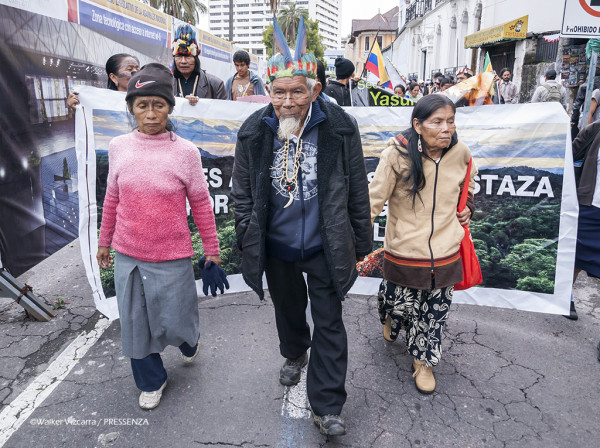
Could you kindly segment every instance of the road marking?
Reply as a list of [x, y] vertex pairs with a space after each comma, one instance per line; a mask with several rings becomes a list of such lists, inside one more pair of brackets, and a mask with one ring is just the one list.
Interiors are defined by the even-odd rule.
[[85, 355], [88, 351], [98, 340], [112, 322], [105, 318], [100, 318], [96, 324], [95, 328], [87, 333], [83, 332], [50, 364], [46, 370], [37, 377], [20, 395], [4, 408], [0, 415], [0, 448], [6, 443], [9, 439], [54, 390]]
[[286, 388], [283, 398], [281, 413], [283, 418], [280, 433], [280, 439], [277, 448], [293, 448], [304, 445], [303, 441], [306, 432], [307, 426], [305, 422], [311, 415], [306, 390], [306, 371], [307, 367], [304, 367], [301, 374], [301, 379], [297, 385]]
[[301, 374], [301, 378], [298, 384], [291, 387], [287, 387], [283, 399], [281, 414], [284, 417], [289, 417], [295, 419], [305, 419], [310, 417], [310, 412], [308, 409], [309, 405], [307, 397], [306, 378], [306, 367], [304, 367]]

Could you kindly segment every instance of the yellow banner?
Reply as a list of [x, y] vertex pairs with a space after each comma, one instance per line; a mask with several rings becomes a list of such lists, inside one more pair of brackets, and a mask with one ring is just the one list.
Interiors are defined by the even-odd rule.
[[92, 3], [122, 14], [153, 26], [162, 30], [171, 31], [171, 20], [169, 16], [137, 0], [85, 0], [89, 3]]
[[219, 49], [229, 52], [231, 52], [231, 44], [229, 41], [222, 39], [207, 32], [203, 30], [199, 30], [198, 39], [198, 43], [204, 43]]
[[467, 36], [464, 39], [464, 48], [468, 48], [479, 47], [485, 44], [496, 42], [502, 40], [526, 39], [528, 20], [528, 15], [522, 17], [503, 24], [497, 25], [477, 32]]

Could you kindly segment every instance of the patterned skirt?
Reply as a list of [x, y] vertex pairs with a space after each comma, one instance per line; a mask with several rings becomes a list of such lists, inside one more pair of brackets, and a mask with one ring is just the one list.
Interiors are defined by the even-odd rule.
[[417, 360], [424, 361], [430, 367], [438, 364], [442, 354], [441, 344], [443, 329], [448, 316], [450, 305], [452, 300], [454, 287], [450, 287], [422, 290], [405, 287], [397, 285], [384, 279], [380, 286], [378, 297], [378, 309], [381, 322], [383, 325], [389, 316], [391, 320], [391, 339], [395, 340], [401, 330], [406, 330], [407, 347], [410, 354]]

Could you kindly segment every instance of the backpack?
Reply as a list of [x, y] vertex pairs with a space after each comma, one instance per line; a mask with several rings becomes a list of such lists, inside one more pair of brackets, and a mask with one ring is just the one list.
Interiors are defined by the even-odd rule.
[[547, 89], [548, 93], [547, 97], [545, 98], [543, 102], [561, 102], [561, 93], [560, 86], [558, 85], [554, 85], [552, 86], [548, 84], [541, 84]]

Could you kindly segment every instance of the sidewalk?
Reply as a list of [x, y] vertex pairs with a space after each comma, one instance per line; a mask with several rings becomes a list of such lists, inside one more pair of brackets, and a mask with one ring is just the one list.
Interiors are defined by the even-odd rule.
[[[436, 371], [437, 392], [427, 397], [416, 392], [404, 341], [389, 344], [383, 340], [376, 310], [376, 296], [350, 296], [343, 309], [349, 341], [348, 399], [343, 412], [348, 428], [348, 435], [327, 441], [313, 424], [307, 406], [303, 381], [291, 389], [279, 385], [277, 377], [281, 363], [271, 301], [262, 302], [250, 292], [200, 299], [201, 352], [194, 365], [184, 366], [175, 347], [168, 347], [163, 356], [170, 379], [159, 408], [145, 412], [137, 406], [138, 393], [132, 379], [128, 360], [121, 355], [119, 321], [113, 322], [64, 379], [6, 442], [5, 447], [49, 446], [54, 447], [130, 447], [158, 446], [291, 447], [341, 446], [358, 447], [586, 447], [598, 444], [598, 404], [600, 400], [600, 364], [596, 357], [596, 346], [600, 338], [600, 296], [597, 281], [581, 276], [575, 293], [580, 319], [576, 323], [559, 316], [454, 304], [448, 321], [442, 361]], [[4, 336], [0, 342], [0, 413], [80, 332], [92, 329], [97, 322], [76, 244], [60, 251], [21, 278], [49, 301], [60, 295], [68, 304], [50, 324], [26, 321], [17, 307], [0, 298], [0, 330]]]

